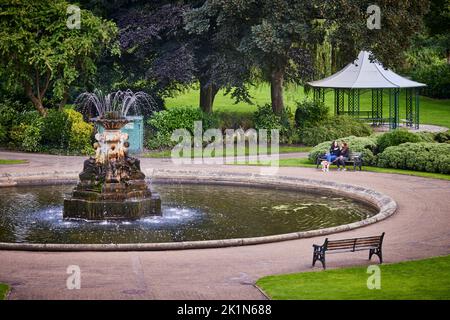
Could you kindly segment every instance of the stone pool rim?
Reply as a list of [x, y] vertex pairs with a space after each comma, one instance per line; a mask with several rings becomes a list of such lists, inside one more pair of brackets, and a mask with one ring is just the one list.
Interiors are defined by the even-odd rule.
[[[227, 239], [153, 243], [87, 244], [24, 243], [12, 243], [0, 242], [0, 250], [35, 251], [151, 251], [197, 249], [232, 247], [261, 244], [322, 236], [357, 229], [383, 220], [394, 214], [398, 208], [396, 202], [389, 196], [369, 188], [330, 181], [302, 178], [297, 178], [279, 175], [266, 175], [249, 173], [209, 172], [193, 170], [154, 169], [156, 170], [147, 170], [146, 175], [155, 182], [166, 182], [175, 181], [181, 183], [194, 183], [224, 185], [235, 185], [259, 187], [270, 187], [319, 193], [325, 191], [365, 203], [377, 209], [378, 213], [371, 217], [355, 222], [334, 227], [305, 231], [266, 236]], [[57, 171], [48, 173], [22, 174], [0, 174], [0, 187], [14, 187], [40, 185], [50, 185], [76, 183], [78, 179], [78, 171]]]

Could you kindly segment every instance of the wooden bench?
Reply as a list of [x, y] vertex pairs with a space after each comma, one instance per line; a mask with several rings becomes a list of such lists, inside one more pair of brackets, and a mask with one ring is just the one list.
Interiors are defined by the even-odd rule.
[[325, 256], [326, 252], [333, 253], [348, 252], [352, 252], [364, 250], [369, 250], [369, 261], [374, 254], [379, 257], [380, 264], [383, 262], [382, 257], [382, 244], [385, 232], [383, 232], [380, 236], [376, 236], [357, 238], [337, 240], [330, 241], [327, 237], [323, 245], [313, 245], [313, 259], [312, 266], [315, 266], [316, 261], [320, 261], [322, 263], [324, 270], [326, 267], [325, 260]]
[[[348, 160], [344, 162], [347, 165], [353, 165], [353, 168], [355, 172], [356, 170], [357, 166], [361, 172], [362, 168], [362, 153], [360, 152], [350, 152]], [[320, 168], [318, 167], [320, 166], [322, 161], [327, 161], [326, 156], [327, 155], [323, 154], [317, 157], [316, 162], [316, 168]], [[337, 158], [336, 160], [332, 162], [332, 164], [336, 164]]]

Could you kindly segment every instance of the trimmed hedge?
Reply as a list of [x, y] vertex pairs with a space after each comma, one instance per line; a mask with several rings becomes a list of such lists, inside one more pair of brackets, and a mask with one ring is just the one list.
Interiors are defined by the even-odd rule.
[[384, 151], [387, 148], [391, 146], [395, 146], [399, 145], [403, 143], [410, 142], [416, 143], [417, 142], [423, 142], [421, 136], [414, 133], [410, 132], [405, 129], [398, 129], [385, 133], [379, 136], [377, 142], [377, 152], [380, 153]]
[[383, 153], [378, 155], [378, 166], [385, 167], [423, 171], [450, 174], [450, 144], [444, 143], [405, 143], [400, 145], [386, 148]]
[[[351, 152], [362, 152], [363, 160], [363, 165], [373, 165], [376, 161], [374, 154], [376, 147], [376, 138], [372, 136], [370, 137], [361, 137], [349, 136], [335, 140], [340, 141], [344, 141], [348, 143]], [[320, 143], [316, 146], [310, 151], [309, 155], [309, 159], [315, 162], [318, 156], [325, 153], [329, 151], [332, 140], [331, 140]]]

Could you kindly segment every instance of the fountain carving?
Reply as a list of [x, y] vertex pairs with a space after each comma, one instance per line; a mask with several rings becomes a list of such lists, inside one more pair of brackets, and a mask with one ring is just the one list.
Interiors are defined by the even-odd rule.
[[123, 92], [119, 91], [105, 96], [100, 93], [88, 93], [81, 95], [78, 100], [85, 106], [92, 104], [97, 108], [99, 116], [93, 119], [104, 127], [104, 131], [95, 135], [96, 141], [93, 146], [95, 150], [95, 156], [84, 161], [83, 171], [79, 175], [80, 181], [73, 191], [71, 197], [64, 200], [64, 218], [77, 218], [91, 220], [114, 219], [136, 219], [146, 215], [161, 215], [161, 203], [159, 195], [150, 190], [145, 179], [145, 175], [141, 170], [139, 159], [130, 156], [128, 150], [129, 146], [128, 135], [120, 131], [128, 122], [125, 116], [130, 107], [134, 107], [140, 98], [147, 98], [144, 93]]

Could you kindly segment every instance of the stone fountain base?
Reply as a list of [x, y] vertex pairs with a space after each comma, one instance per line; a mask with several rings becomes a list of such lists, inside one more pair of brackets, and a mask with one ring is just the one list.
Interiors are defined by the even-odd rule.
[[63, 214], [64, 218], [74, 218], [90, 220], [129, 219], [137, 219], [149, 215], [161, 215], [161, 201], [159, 195], [150, 191], [147, 186], [144, 180], [129, 180], [125, 183], [107, 183], [102, 186], [94, 185], [82, 181], [77, 185], [72, 194], [71, 198], [64, 200], [64, 210]]

